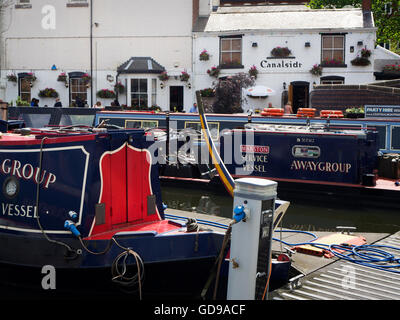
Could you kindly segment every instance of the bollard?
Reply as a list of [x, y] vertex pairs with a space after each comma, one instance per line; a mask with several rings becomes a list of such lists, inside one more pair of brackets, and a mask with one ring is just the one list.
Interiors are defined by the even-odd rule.
[[271, 251], [273, 220], [277, 186], [277, 182], [259, 178], [243, 178], [235, 180], [234, 199], [234, 209], [233, 218], [236, 222], [232, 227], [227, 297], [228, 300], [252, 300], [264, 298], [270, 273]]

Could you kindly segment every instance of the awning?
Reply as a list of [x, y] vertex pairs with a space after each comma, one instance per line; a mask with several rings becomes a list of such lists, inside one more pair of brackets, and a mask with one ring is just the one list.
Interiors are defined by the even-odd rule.
[[153, 59], [150, 57], [132, 57], [116, 69], [119, 74], [125, 74], [146, 73], [154, 73], [158, 74], [164, 72], [165, 68]]
[[247, 89], [246, 92], [247, 95], [251, 97], [264, 97], [271, 96], [276, 94], [275, 90], [265, 86], [258, 85]]

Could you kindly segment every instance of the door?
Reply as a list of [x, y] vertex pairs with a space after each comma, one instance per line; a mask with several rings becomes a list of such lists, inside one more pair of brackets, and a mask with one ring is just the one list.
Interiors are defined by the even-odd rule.
[[301, 81], [296, 81], [291, 83], [292, 99], [293, 112], [296, 113], [299, 108], [308, 108], [309, 106], [309, 82]]
[[183, 99], [183, 86], [170, 86], [170, 111], [175, 112], [179, 112], [183, 111], [184, 102]]

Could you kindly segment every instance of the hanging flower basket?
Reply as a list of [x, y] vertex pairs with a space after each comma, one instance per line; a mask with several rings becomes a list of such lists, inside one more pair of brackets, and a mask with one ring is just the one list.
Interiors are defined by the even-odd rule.
[[319, 76], [322, 74], [323, 67], [319, 64], [315, 64], [310, 70], [310, 73], [314, 75]]
[[190, 76], [187, 72], [183, 71], [180, 76], [180, 80], [183, 81], [188, 81], [190, 77]]
[[89, 74], [85, 73], [81, 78], [87, 86], [88, 85], [89, 85], [91, 80], [91, 76]]
[[165, 71], [161, 73], [158, 78], [162, 81], [166, 81], [170, 78], [169, 77], [166, 71]]
[[200, 53], [199, 58], [202, 61], [208, 61], [210, 57], [210, 56], [206, 49], [205, 49]]
[[64, 73], [62, 73], [58, 75], [57, 81], [61, 82], [65, 82], [66, 84], [67, 80], [67, 75]]
[[59, 95], [57, 91], [55, 89], [51, 88], [46, 88], [44, 89], [39, 91], [38, 96], [42, 98], [57, 98]]
[[32, 83], [33, 83], [37, 80], [36, 76], [32, 73], [27, 73], [25, 77], [25, 79], [31, 82]]
[[371, 51], [365, 48], [364, 47], [361, 51], [361, 56], [365, 58], [369, 58], [371, 55]]
[[123, 94], [125, 91], [125, 87], [121, 82], [117, 82], [119, 83], [116, 83], [114, 87], [114, 91], [120, 93], [118, 94]]
[[370, 64], [370, 62], [368, 58], [362, 56], [360, 57], [356, 57], [355, 59], [351, 60], [351, 64], [357, 66], [366, 66]]
[[287, 57], [291, 54], [291, 50], [290, 49], [286, 47], [281, 47], [280, 46], [273, 48], [271, 51], [271, 55], [275, 57]]
[[17, 82], [17, 76], [14, 74], [10, 74], [8, 75], [7, 76], [7, 80], [11, 82]]
[[107, 89], [102, 89], [97, 92], [97, 97], [107, 99], [112, 99], [116, 97], [115, 91]]
[[207, 70], [207, 73], [212, 77], [218, 78], [219, 72], [220, 74], [220, 69], [217, 67], [213, 66], [212, 68]]
[[253, 78], [257, 78], [258, 72], [258, 71], [255, 65], [251, 66], [253, 67], [250, 67], [249, 71], [248, 71], [250, 76], [255, 77]]

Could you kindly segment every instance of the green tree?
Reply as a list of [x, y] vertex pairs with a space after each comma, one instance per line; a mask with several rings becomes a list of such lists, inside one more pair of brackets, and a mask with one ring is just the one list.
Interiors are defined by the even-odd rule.
[[[400, 53], [399, 47], [400, 39], [400, 22], [399, 5], [400, 1], [380, 0], [372, 0], [372, 8], [375, 24], [377, 28], [376, 40], [377, 44], [382, 43], [389, 42], [393, 51]], [[341, 8], [348, 5], [361, 8], [362, 0], [310, 0], [308, 5], [312, 8], [316, 9], [327, 8]], [[392, 8], [389, 11], [388, 8]]]

